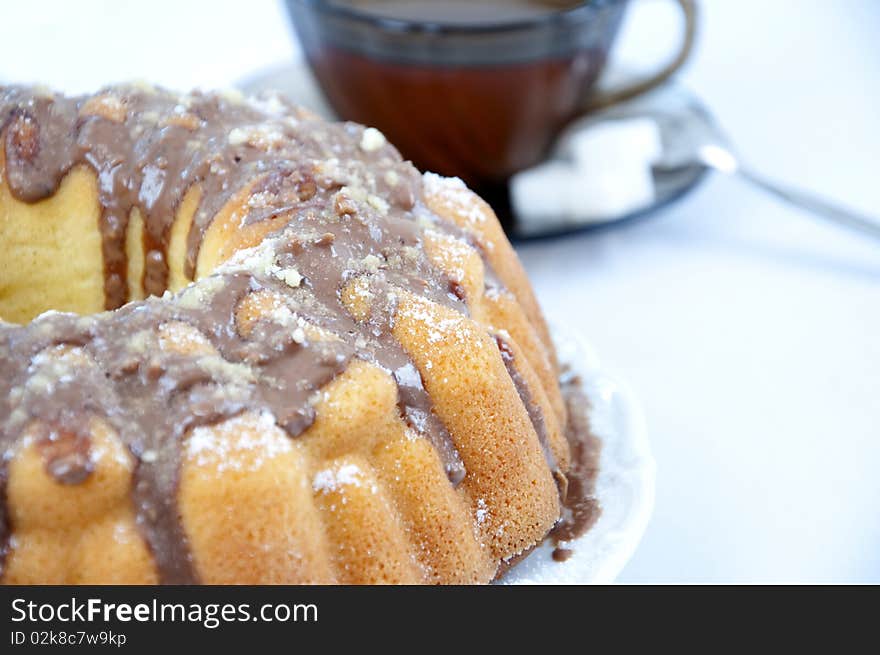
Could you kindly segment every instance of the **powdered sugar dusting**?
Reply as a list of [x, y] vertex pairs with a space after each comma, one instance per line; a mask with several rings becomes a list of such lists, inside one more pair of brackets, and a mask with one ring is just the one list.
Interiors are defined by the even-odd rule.
[[255, 417], [246, 414], [235, 417], [213, 426], [201, 426], [194, 429], [186, 443], [186, 453], [189, 460], [199, 466], [213, 466], [218, 473], [229, 470], [240, 471], [258, 471], [267, 461], [293, 450], [289, 438], [276, 427], [275, 418], [270, 412], [265, 411]]
[[[368, 482], [365, 475], [361, 469], [355, 464], [346, 464], [338, 468], [332, 468], [321, 470], [314, 476], [313, 485], [314, 492], [327, 493], [338, 491], [345, 486], [364, 487]], [[377, 493], [379, 488], [374, 484], [370, 484], [370, 492]]]
[[442, 268], [452, 280], [461, 283], [465, 281], [467, 263], [475, 254], [472, 247], [459, 239], [448, 237], [432, 229], [428, 234], [430, 238], [442, 242], [444, 246], [434, 256], [439, 258], [442, 263]]
[[475, 517], [477, 525], [483, 525], [483, 524], [489, 516], [489, 511], [485, 499], [479, 498], [477, 501], [477, 508], [475, 512]]
[[468, 320], [460, 316], [441, 318], [437, 316], [431, 305], [427, 300], [420, 298], [413, 298], [408, 305], [399, 309], [400, 314], [423, 324], [428, 330], [427, 341], [431, 344], [443, 343], [449, 345], [457, 343], [463, 346], [467, 343], [469, 348], [481, 348], [484, 342], [476, 337], [476, 333], [468, 324]]
[[95, 467], [99, 466], [102, 461], [113, 462], [126, 470], [130, 470], [132, 466], [131, 458], [127, 450], [117, 443], [106, 443], [101, 440], [93, 440], [89, 450], [89, 457], [91, 462]]
[[456, 177], [443, 177], [434, 173], [428, 172], [422, 174], [426, 192], [430, 195], [435, 195], [440, 197], [455, 210], [457, 214], [471, 223], [481, 223], [486, 221], [486, 214], [479, 197], [469, 189], [461, 179]]

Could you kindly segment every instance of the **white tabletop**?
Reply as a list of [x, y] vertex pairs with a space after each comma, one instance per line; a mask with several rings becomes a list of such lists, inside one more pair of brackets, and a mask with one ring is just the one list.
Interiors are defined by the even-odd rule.
[[[549, 316], [583, 330], [608, 367], [630, 383], [642, 399], [659, 468], [656, 512], [641, 547], [620, 578], [627, 582], [683, 581], [720, 582], [880, 581], [880, 275], [880, 246], [816, 222], [732, 180], [715, 177], [682, 201], [641, 222], [597, 233], [527, 245], [519, 249]], [[871, 0], [737, 0], [705, 0], [703, 32], [693, 61], [681, 78], [711, 106], [750, 161], [772, 175], [842, 198], [851, 206], [880, 215], [880, 58], [876, 38], [880, 30], [880, 4]], [[90, 90], [115, 80], [144, 78], [177, 88], [229, 86], [249, 73], [299, 55], [280, 6], [272, 2], [186, 2], [162, 0], [126, 3], [108, 1], [14, 3], [4, 7], [0, 60], [0, 82], [45, 82], [68, 91]], [[631, 13], [618, 56], [631, 63], [659, 52], [674, 22], [669, 9], [647, 1]]]

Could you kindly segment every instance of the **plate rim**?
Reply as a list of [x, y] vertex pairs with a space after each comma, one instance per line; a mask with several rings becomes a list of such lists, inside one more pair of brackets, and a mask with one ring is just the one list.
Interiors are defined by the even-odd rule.
[[594, 349], [580, 332], [563, 323], [552, 321], [550, 325], [551, 335], [562, 363], [567, 365], [584, 381], [584, 390], [590, 402], [590, 421], [602, 442], [596, 492], [602, 512], [596, 523], [586, 534], [567, 544], [573, 551], [572, 557], [564, 562], [552, 561], [552, 545], [546, 541], [499, 579], [498, 584], [608, 584], [613, 583], [634, 554], [645, 533], [654, 509], [656, 488], [656, 462], [651, 451], [645, 417], [636, 395], [626, 382], [606, 371]]

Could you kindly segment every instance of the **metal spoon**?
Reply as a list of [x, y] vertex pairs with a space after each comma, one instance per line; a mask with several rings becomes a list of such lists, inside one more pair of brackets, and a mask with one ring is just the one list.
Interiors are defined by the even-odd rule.
[[660, 131], [663, 148], [661, 158], [654, 163], [655, 175], [686, 170], [698, 165], [731, 175], [735, 175], [777, 198], [826, 220], [839, 224], [864, 234], [880, 238], [880, 220], [851, 210], [811, 192], [775, 182], [745, 165], [723, 131], [705, 107], [692, 95], [679, 87], [673, 87], [652, 98], [646, 97], [645, 101], [619, 107], [606, 113], [602, 119], [645, 117], [654, 120]]

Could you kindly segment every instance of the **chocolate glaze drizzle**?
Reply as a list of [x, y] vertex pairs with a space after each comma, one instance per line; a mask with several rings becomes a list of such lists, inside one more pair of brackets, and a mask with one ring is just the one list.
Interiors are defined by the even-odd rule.
[[[70, 98], [22, 87], [0, 87], [0, 134], [5, 156], [5, 180], [16, 199], [32, 203], [53, 195], [70, 169], [85, 164], [97, 174], [105, 274], [105, 307], [117, 310], [86, 317], [47, 311], [25, 327], [0, 322], [0, 573], [9, 547], [10, 527], [6, 499], [7, 463], [30, 428], [48, 473], [62, 484], [78, 485], [90, 477], [96, 456], [91, 441], [95, 420], [110, 424], [135, 460], [133, 498], [137, 523], [152, 553], [162, 583], [191, 583], [199, 581], [175, 503], [184, 437], [190, 430], [248, 412], [267, 413], [294, 438], [314, 421], [313, 397], [356, 358], [376, 363], [395, 377], [401, 418], [436, 447], [452, 484], [459, 484], [466, 473], [449, 433], [435, 413], [416, 367], [392, 335], [398, 295], [402, 288], [467, 314], [464, 292], [429, 262], [421, 246], [426, 228], [462, 238], [462, 230], [435, 217], [422, 203], [421, 175], [377, 134], [352, 123], [332, 124], [316, 119], [276, 95], [253, 99], [196, 92], [181, 96], [146, 86], [111, 87], [93, 96]], [[168, 286], [170, 233], [182, 199], [196, 186], [202, 193], [187, 239], [184, 271], [192, 280], [202, 239], [214, 216], [240, 192], [248, 195], [238, 223], [243, 227], [278, 218], [277, 235], [174, 296], [129, 302], [125, 245], [127, 225], [135, 208], [143, 215], [145, 264], [142, 285], [147, 294], [161, 296]], [[244, 337], [236, 323], [236, 308], [249, 293], [274, 290], [281, 302]], [[162, 346], [161, 327], [179, 322], [195, 328], [210, 344], [204, 354], [182, 355]], [[340, 290], [355, 277], [363, 277], [370, 303], [369, 320], [357, 322], [341, 303]], [[554, 469], [541, 416], [523, 384], [517, 384]], [[335, 338], [307, 339], [305, 327], [323, 329]], [[514, 381], [522, 380], [510, 359], [504, 359]], [[487, 285], [500, 286], [487, 262]]]
[[[528, 384], [516, 366], [514, 352], [502, 335], [495, 335], [495, 339], [504, 364], [521, 400], [529, 415], [532, 424], [539, 439], [546, 461], [558, 480], [561, 473], [550, 447], [544, 414], [539, 404], [534, 400]], [[561, 493], [563, 500], [566, 493]]]
[[[544, 415], [540, 405], [534, 402], [528, 385], [523, 376], [516, 368], [513, 351], [501, 335], [495, 335], [496, 341], [505, 364], [542, 444], [547, 462], [557, 482], [562, 508], [562, 516], [546, 538], [553, 546], [552, 559], [557, 562], [566, 562], [573, 553], [567, 543], [586, 533], [595, 523], [601, 514], [601, 507], [595, 493], [595, 486], [598, 470], [601, 443], [591, 429], [589, 418], [589, 400], [582, 387], [582, 380], [566, 368], [560, 378], [560, 387], [566, 407], [567, 419], [565, 434], [571, 454], [571, 462], [568, 470], [564, 473], [560, 470], [549, 448]], [[540, 544], [535, 544], [530, 548], [502, 562], [495, 579], [526, 558]]]
[[568, 483], [563, 505], [562, 517], [549, 536], [555, 545], [553, 560], [565, 562], [573, 552], [565, 545], [590, 530], [601, 514], [601, 508], [595, 494], [595, 483], [599, 468], [601, 442], [592, 432], [589, 419], [589, 400], [583, 389], [580, 378], [564, 370], [560, 382], [568, 414], [566, 434], [571, 454], [571, 464], [566, 476]]

